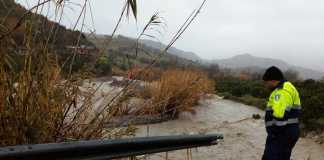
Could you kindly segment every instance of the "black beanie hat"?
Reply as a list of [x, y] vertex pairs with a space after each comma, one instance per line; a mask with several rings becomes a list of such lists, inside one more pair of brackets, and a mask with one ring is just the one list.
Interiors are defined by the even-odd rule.
[[284, 80], [284, 76], [281, 70], [278, 68], [274, 66], [271, 67], [266, 70], [264, 76], [263, 74], [263, 79], [264, 81], [277, 80], [279, 81]]

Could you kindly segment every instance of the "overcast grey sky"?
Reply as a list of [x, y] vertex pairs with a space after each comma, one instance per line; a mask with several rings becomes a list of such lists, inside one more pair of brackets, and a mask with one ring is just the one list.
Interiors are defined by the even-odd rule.
[[[206, 5], [199, 16], [189, 29], [175, 45], [177, 48], [193, 52], [205, 59], [212, 59], [227, 58], [238, 54], [249, 53], [256, 56], [281, 59], [295, 65], [299, 65], [315, 69], [324, 71], [324, 0], [208, 0]], [[139, 6], [138, 22], [135, 22], [133, 18], [123, 21], [121, 28], [118, 31], [119, 34], [136, 37], [139, 33], [152, 14], [159, 10], [161, 16], [167, 21], [167, 28], [163, 36], [158, 38], [163, 42], [168, 42], [172, 36], [192, 11], [199, 6], [202, 0], [138, 0]], [[89, 31], [96, 27], [96, 33], [107, 34], [111, 34], [123, 6], [124, 0], [90, 0], [94, 19], [94, 28], [89, 13], [86, 22]], [[72, 9], [65, 11], [62, 23], [69, 27], [73, 26], [80, 8], [76, 5], [68, 4]], [[29, 0], [29, 7], [38, 0]], [[80, 3], [85, 0], [71, 0], [74, 2]], [[17, 0], [27, 6], [25, 0]]]

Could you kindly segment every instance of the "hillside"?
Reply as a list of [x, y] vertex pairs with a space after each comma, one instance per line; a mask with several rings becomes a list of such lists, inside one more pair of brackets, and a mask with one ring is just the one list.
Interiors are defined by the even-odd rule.
[[243, 55], [239, 55], [226, 59], [214, 60], [209, 63], [214, 63], [219, 65], [219, 66], [223, 68], [238, 69], [244, 69], [248, 68], [253, 70], [253, 69], [258, 71], [263, 70], [266, 68], [274, 65], [279, 67], [283, 70], [285, 71], [289, 69], [290, 70], [298, 71], [300, 78], [305, 79], [310, 79], [308, 78], [317, 79], [321, 79], [324, 75], [324, 73], [322, 72], [306, 68], [301, 67], [291, 64], [289, 64], [281, 60], [276, 59], [268, 58], [257, 57], [249, 54], [241, 54]]
[[[153, 47], [151, 45], [143, 44], [139, 44], [139, 48], [136, 56], [136, 39], [135, 39], [121, 35], [116, 36], [110, 43], [109, 47], [106, 46], [108, 41], [110, 41], [112, 37], [108, 35], [87, 35], [88, 39], [94, 43], [99, 49], [103, 49], [105, 50], [104, 54], [108, 55], [113, 64], [118, 66], [121, 68], [125, 68], [130, 67], [129, 65], [141, 66], [149, 64], [158, 57], [161, 52], [161, 48]], [[188, 59], [182, 57], [169, 51], [168, 53], [160, 57], [154, 67], [164, 68], [173, 67], [194, 66], [199, 64]]]
[[[202, 60], [199, 56], [192, 52], [188, 52], [175, 48], [176, 47], [171, 47], [168, 52], [173, 55], [189, 60], [196, 61], [200, 61]], [[162, 43], [150, 40], [144, 39], [146, 40], [141, 40], [140, 42], [144, 45], [148, 47], [151, 47], [160, 50], [162, 50], [167, 46]]]
[[[8, 0], [0, 2], [0, 36], [5, 35], [3, 41], [12, 42], [0, 51], [7, 52], [15, 62], [15, 67], [18, 71], [23, 66], [26, 55], [33, 55], [36, 61], [43, 52], [47, 55], [45, 56], [56, 57], [51, 60], [61, 66], [63, 74], [70, 72], [70, 69], [74, 73], [84, 68], [91, 70], [95, 60], [98, 51], [94, 44], [87, 40], [84, 34], [78, 31], [73, 31], [55, 22], [48, 20], [47, 17], [27, 11], [24, 7], [18, 4], [13, 0]], [[66, 64], [72, 64], [70, 65], [64, 65]]]
[[[41, 15], [32, 13], [26, 14], [28, 11], [22, 6], [18, 4], [13, 0], [8, 0], [4, 1], [1, 1], [0, 6], [0, 23], [1, 27], [0, 30], [0, 34], [3, 35], [14, 28], [19, 24], [20, 20], [23, 20], [14, 31], [11, 35], [15, 42], [18, 46], [17, 48], [22, 46], [27, 35], [28, 29], [32, 28], [33, 36], [36, 42], [44, 42], [49, 38], [50, 42], [58, 53], [62, 53], [68, 50], [65, 50], [67, 46], [73, 46], [77, 45], [78, 38], [79, 40], [79, 46], [85, 45], [86, 46], [95, 46], [89, 41], [88, 41], [84, 35], [78, 31], [73, 31], [55, 22], [49, 20], [45, 17]], [[27, 15], [23, 18], [21, 18], [25, 15]]]

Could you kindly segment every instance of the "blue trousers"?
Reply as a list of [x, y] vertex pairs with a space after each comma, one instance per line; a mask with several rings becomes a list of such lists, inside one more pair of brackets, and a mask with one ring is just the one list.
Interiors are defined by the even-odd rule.
[[267, 128], [268, 135], [267, 136], [265, 148], [264, 153], [262, 160], [290, 160], [291, 154], [293, 149], [299, 138], [300, 134], [299, 126], [300, 125], [296, 124], [295, 125], [291, 125], [282, 127]]

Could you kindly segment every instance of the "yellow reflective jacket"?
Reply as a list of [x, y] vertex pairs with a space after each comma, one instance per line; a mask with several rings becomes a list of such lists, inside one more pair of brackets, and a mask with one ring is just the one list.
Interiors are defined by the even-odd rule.
[[301, 103], [298, 91], [297, 90], [293, 85], [292, 83], [286, 81], [282, 81], [278, 86], [271, 94], [269, 98], [266, 110], [266, 118], [265, 116], [266, 127], [277, 126], [285, 126], [291, 124], [298, 124], [298, 117], [300, 116], [301, 110]]

